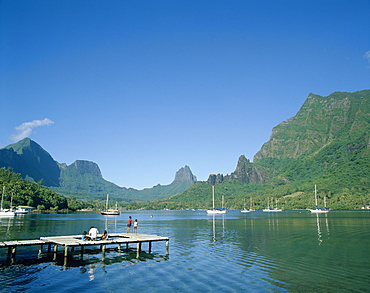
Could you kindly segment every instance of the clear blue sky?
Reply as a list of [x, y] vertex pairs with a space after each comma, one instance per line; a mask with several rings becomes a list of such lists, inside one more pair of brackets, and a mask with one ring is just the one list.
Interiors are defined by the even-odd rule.
[[295, 115], [310, 93], [326, 96], [336, 91], [356, 91], [370, 88], [370, 0], [328, 1], [285, 0], [225, 1], [212, 0], [162, 1], [119, 0], [115, 1], [72, 0], [54, 1], [26, 1], [0, 0], [0, 93], [1, 101], [0, 124], [0, 146], [4, 147], [26, 135], [38, 143], [59, 162], [70, 164], [79, 159], [94, 161], [100, 166], [104, 178], [121, 186], [140, 189], [158, 184], [166, 185], [172, 182], [176, 171], [187, 164], [199, 180], [206, 180], [211, 173], [230, 173], [234, 171], [239, 156], [243, 154], [251, 160], [264, 142], [268, 141], [272, 128], [281, 122]]

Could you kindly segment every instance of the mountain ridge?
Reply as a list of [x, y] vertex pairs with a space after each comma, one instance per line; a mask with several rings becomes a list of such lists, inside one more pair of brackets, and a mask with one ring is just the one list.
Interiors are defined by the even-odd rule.
[[85, 160], [76, 160], [72, 164], [60, 163], [54, 160], [51, 155], [38, 144], [29, 138], [26, 138], [18, 142], [7, 146], [0, 150], [0, 167], [6, 168], [10, 168], [16, 173], [21, 174], [23, 178], [30, 181], [39, 182], [57, 192], [69, 196], [87, 200], [97, 200], [105, 198], [107, 193], [111, 194], [111, 199], [122, 201], [148, 200], [162, 196], [166, 196], [183, 191], [196, 181], [196, 176], [194, 176], [188, 166], [182, 167], [176, 172], [174, 181], [168, 185], [160, 185], [160, 189], [156, 186], [139, 190], [131, 188], [121, 187], [103, 178], [100, 168], [96, 163]]
[[[209, 185], [216, 185], [216, 193], [224, 195], [229, 208], [241, 208], [240, 204], [247, 196], [253, 198], [257, 208], [266, 208], [268, 198], [274, 197], [287, 208], [304, 208], [313, 207], [312, 200], [313, 196], [312, 189], [315, 184], [319, 186], [319, 197], [327, 199], [329, 207], [341, 209], [356, 208], [363, 206], [369, 206], [370, 198], [368, 191], [370, 187], [370, 90], [364, 90], [352, 93], [344, 92], [335, 92], [326, 97], [310, 94], [296, 115], [282, 122], [273, 128], [270, 139], [264, 143], [254, 157], [253, 163], [242, 155], [239, 157], [236, 169], [231, 175], [211, 174], [208, 179], [207, 186], [198, 182], [186, 191], [177, 195], [159, 200], [159, 204], [165, 203], [167, 207], [174, 208], [192, 208], [196, 207], [210, 208], [210, 192]], [[258, 182], [256, 174], [262, 179]]]

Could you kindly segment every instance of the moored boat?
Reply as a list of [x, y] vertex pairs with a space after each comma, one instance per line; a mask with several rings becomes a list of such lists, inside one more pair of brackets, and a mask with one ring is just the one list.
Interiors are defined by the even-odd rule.
[[1, 216], [6, 216], [6, 217], [10, 216], [14, 216], [16, 215], [15, 212], [13, 212], [11, 208], [12, 204], [10, 204], [10, 209], [3, 209], [3, 202], [5, 190], [5, 186], [3, 186], [2, 196], [1, 200], [0, 215]]
[[268, 207], [267, 209], [263, 209], [263, 212], [280, 212], [284, 211], [282, 209], [278, 209], [277, 206], [277, 201], [276, 204], [276, 208], [271, 207], [270, 209], [269, 197], [268, 199]]
[[21, 214], [28, 214], [31, 210], [32, 212], [33, 207], [27, 206], [17, 206], [16, 211], [15, 209], [15, 213], [16, 215]]
[[324, 206], [326, 207], [322, 208], [319, 208], [318, 205], [317, 193], [316, 184], [315, 185], [315, 204], [316, 208], [314, 209], [310, 209], [310, 212], [313, 213], [328, 213], [329, 211], [328, 207], [327, 209], [326, 206], [326, 201], [324, 197]]
[[109, 196], [109, 194], [107, 194], [106, 205], [106, 210], [101, 212], [102, 215], [120, 215], [120, 212], [117, 207], [117, 202], [116, 205], [116, 209], [108, 208]]
[[212, 204], [213, 202], [212, 210], [207, 210], [207, 214], [209, 215], [222, 214], [226, 214], [227, 212], [227, 210], [223, 208], [223, 199], [222, 202], [222, 208], [215, 208], [215, 204], [214, 191], [214, 185], [212, 185]]

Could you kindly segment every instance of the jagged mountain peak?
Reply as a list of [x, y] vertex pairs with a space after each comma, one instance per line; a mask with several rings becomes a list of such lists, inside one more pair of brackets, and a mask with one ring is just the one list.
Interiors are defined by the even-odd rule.
[[196, 176], [194, 176], [189, 166], [185, 165], [185, 166], [179, 169], [176, 173], [174, 181], [172, 183], [189, 182], [193, 183], [197, 181], [197, 180]]
[[91, 161], [83, 160], [77, 160], [70, 164], [56, 162], [48, 152], [44, 150], [41, 146], [29, 138], [25, 138], [0, 150], [0, 167], [11, 168], [15, 172], [21, 174], [22, 178], [32, 181], [39, 182], [46, 186], [51, 187], [54, 191], [71, 196], [83, 199], [98, 199], [105, 196], [108, 193], [117, 199], [126, 200], [147, 200], [171, 195], [183, 191], [196, 181], [196, 177], [192, 173], [188, 165], [178, 170], [175, 176], [175, 180], [170, 185], [158, 186], [152, 188], [148, 188], [141, 191], [130, 188], [121, 187], [104, 179], [98, 164]]

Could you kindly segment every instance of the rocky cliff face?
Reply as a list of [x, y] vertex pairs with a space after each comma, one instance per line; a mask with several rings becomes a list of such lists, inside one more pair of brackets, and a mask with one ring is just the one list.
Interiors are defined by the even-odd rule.
[[211, 174], [208, 179], [208, 184], [211, 185], [219, 184], [225, 181], [234, 181], [245, 184], [251, 183], [254, 184], [263, 184], [267, 182], [269, 178], [268, 179], [267, 173], [263, 171], [261, 166], [257, 166], [252, 163], [243, 155], [241, 155], [238, 160], [237, 166], [234, 172], [229, 175], [215, 174]]
[[81, 175], [88, 174], [98, 177], [102, 178], [102, 175], [99, 166], [95, 163], [90, 161], [82, 160], [76, 160], [75, 162], [65, 168], [67, 170], [73, 172], [75, 172]]
[[344, 134], [360, 131], [369, 125], [370, 95], [370, 89], [353, 93], [348, 93], [336, 92], [326, 97], [310, 94], [301, 108], [295, 116], [281, 123], [273, 128], [270, 140], [263, 145], [260, 150], [254, 157], [253, 161], [256, 162], [263, 158], [275, 158], [279, 159], [286, 158], [297, 158], [303, 154], [308, 154], [326, 145]]
[[184, 182], [190, 182], [191, 184], [197, 181], [196, 175], [195, 177], [188, 166], [186, 164], [185, 166], [179, 169], [176, 173], [174, 181], [171, 183], [174, 184]]

